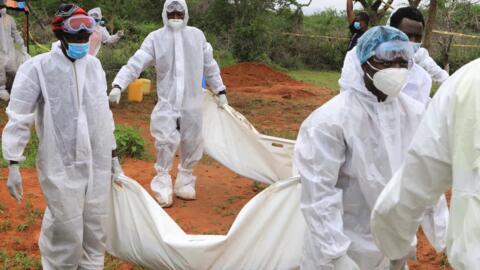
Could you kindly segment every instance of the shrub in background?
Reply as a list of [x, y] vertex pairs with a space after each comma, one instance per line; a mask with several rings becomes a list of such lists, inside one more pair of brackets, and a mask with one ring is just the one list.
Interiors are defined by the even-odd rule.
[[139, 159], [143, 158], [145, 153], [145, 142], [143, 138], [139, 133], [138, 129], [131, 127], [121, 125], [117, 125], [114, 133], [117, 145], [117, 155], [121, 158], [129, 157]]

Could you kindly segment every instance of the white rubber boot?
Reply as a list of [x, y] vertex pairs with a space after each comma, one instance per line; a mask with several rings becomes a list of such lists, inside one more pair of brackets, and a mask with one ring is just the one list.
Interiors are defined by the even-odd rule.
[[179, 169], [176, 180], [175, 187], [175, 195], [180, 198], [186, 200], [195, 200], [196, 198], [196, 194], [195, 187], [196, 177], [192, 175], [192, 170], [186, 170], [179, 167]]
[[172, 181], [171, 177], [168, 172], [158, 172], [156, 176], [152, 180], [151, 184], [151, 188], [154, 193], [154, 196], [160, 206], [164, 208], [171, 207], [173, 203], [173, 198]]

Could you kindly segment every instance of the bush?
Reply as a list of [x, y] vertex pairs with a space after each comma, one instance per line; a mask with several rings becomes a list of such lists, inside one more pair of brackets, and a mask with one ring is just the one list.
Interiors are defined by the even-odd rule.
[[117, 144], [117, 155], [121, 158], [129, 157], [141, 159], [145, 153], [145, 142], [143, 138], [140, 134], [138, 130], [134, 128], [121, 125], [117, 125], [115, 131], [115, 137]]

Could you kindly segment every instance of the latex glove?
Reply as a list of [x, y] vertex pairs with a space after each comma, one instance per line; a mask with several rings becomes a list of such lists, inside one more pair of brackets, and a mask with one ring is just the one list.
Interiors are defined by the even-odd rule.
[[227, 105], [228, 105], [228, 101], [226, 95], [227, 94], [221, 94], [218, 96], [218, 100], [217, 103], [220, 108], [222, 108]]
[[123, 37], [124, 35], [124, 31], [122, 30], [119, 31], [115, 34], [119, 37]]
[[119, 182], [119, 176], [124, 174], [123, 170], [120, 164], [118, 157], [113, 157], [112, 160], [112, 180], [115, 182]]
[[347, 255], [345, 255], [332, 261], [333, 267], [334, 270], [360, 270], [359, 266]]
[[12, 164], [14, 165], [9, 165], [9, 174], [7, 182], [8, 192], [9, 190], [10, 195], [18, 201], [22, 200], [23, 193], [22, 178], [20, 172], [20, 168], [19, 164]]
[[122, 92], [120, 88], [116, 86], [110, 91], [109, 97], [109, 101], [112, 103], [116, 103], [119, 104], [121, 98], [121, 94]]
[[0, 99], [4, 101], [9, 101], [10, 96], [7, 90], [0, 90]]

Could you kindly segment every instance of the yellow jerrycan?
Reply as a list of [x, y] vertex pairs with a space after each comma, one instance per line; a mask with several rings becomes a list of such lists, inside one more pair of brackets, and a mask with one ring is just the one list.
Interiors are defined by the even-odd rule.
[[146, 94], [150, 93], [151, 81], [147, 79], [137, 79], [130, 84], [128, 88], [128, 100], [134, 102], [141, 102], [143, 99], [143, 95]]

